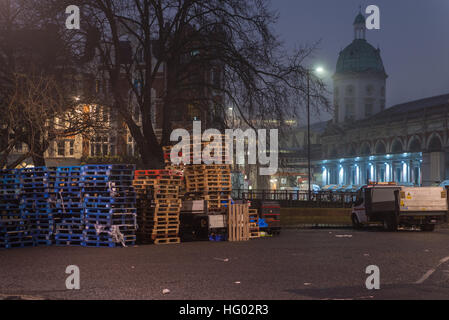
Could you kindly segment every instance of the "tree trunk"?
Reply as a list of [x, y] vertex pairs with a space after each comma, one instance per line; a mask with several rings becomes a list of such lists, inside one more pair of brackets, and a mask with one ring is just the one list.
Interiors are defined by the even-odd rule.
[[[155, 145], [148, 142], [144, 142], [142, 141], [143, 148], [140, 150], [143, 166], [145, 166], [145, 169], [160, 169], [164, 168], [164, 165], [162, 149], [158, 144]], [[147, 137], [143, 138], [147, 141], [149, 141]]]
[[45, 167], [46, 163], [45, 164], [45, 159], [43, 153], [43, 152], [38, 151], [40, 152], [33, 152], [32, 157], [33, 163], [35, 167]]

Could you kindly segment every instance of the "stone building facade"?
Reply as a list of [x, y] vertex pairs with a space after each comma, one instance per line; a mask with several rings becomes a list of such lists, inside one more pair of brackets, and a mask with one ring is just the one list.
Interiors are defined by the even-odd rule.
[[[366, 39], [365, 18], [360, 12], [353, 23], [354, 33], [354, 40], [340, 52], [333, 79], [335, 112], [332, 120], [311, 125], [312, 137], [312, 183], [322, 186], [331, 184], [342, 185], [363, 185], [369, 181], [388, 182], [392, 181], [407, 185], [436, 185], [449, 178], [449, 94], [412, 101], [386, 108], [387, 75], [379, 49], [374, 48]], [[307, 127], [296, 129], [293, 135], [300, 138], [297, 144], [287, 143], [288, 147], [281, 150], [280, 161], [284, 163], [285, 171], [294, 172], [296, 180], [304, 183], [307, 176]], [[286, 189], [299, 186], [296, 182], [292, 184], [278, 184], [275, 188]], [[282, 178], [282, 172], [277, 179]]]

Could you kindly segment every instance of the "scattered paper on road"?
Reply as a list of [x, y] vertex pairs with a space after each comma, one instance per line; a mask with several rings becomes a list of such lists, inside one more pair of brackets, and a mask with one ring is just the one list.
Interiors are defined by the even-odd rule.
[[214, 259], [220, 261], [227, 262], [230, 260], [227, 258], [214, 258]]
[[168, 289], [163, 289], [162, 293], [165, 295], [165, 294], [169, 294], [170, 292], [170, 290]]
[[352, 238], [352, 235], [335, 235], [335, 237], [340, 238]]

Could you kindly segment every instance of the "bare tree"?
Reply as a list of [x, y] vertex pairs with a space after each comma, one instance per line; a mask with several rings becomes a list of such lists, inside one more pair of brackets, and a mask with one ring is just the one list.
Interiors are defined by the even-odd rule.
[[[0, 109], [2, 116], [0, 123], [1, 134], [0, 145], [0, 167], [7, 165], [13, 167], [25, 159], [31, 157], [35, 166], [45, 166], [44, 154], [54, 140], [81, 134], [89, 134], [97, 125], [96, 119], [86, 112], [74, 96], [78, 93], [75, 80], [80, 77], [79, 66], [74, 58], [73, 46], [69, 42], [63, 26], [51, 23], [52, 17], [61, 14], [55, 11], [53, 16], [49, 1], [22, 0], [14, 1], [1, 1], [0, 28]], [[8, 159], [15, 145], [23, 143], [27, 145], [27, 151], [11, 163]]]
[[[251, 127], [265, 126], [269, 123], [280, 125], [284, 120], [301, 117], [300, 106], [304, 104], [305, 98], [307, 70], [304, 63], [314, 48], [304, 47], [289, 55], [272, 30], [277, 18], [276, 14], [268, 9], [268, 2], [263, 0], [86, 0], [78, 2], [82, 6], [84, 35], [88, 36], [88, 31], [95, 30], [99, 37], [96, 56], [111, 83], [112, 100], [106, 105], [118, 111], [135, 140], [143, 162], [147, 166], [156, 167], [162, 163], [161, 145], [167, 144], [172, 129], [179, 115], [186, 115], [188, 107], [198, 111], [202, 120], [208, 120], [208, 126], [227, 127], [227, 110], [232, 107], [245, 125]], [[162, 138], [159, 144], [152, 120], [154, 114], [152, 88], [156, 87], [160, 68], [166, 68], [164, 91], [156, 93], [161, 102], [160, 118], [162, 123]], [[323, 95], [324, 86], [318, 79], [312, 79], [311, 91], [317, 106], [329, 106]], [[141, 113], [141, 121], [137, 121], [133, 115], [135, 104]]]

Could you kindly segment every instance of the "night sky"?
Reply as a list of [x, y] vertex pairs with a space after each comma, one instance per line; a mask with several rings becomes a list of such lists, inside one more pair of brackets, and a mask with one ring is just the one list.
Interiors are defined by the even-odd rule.
[[[352, 24], [361, 4], [364, 16], [367, 5], [373, 4], [378, 6], [381, 12], [380, 25], [381, 30], [367, 30], [367, 41], [377, 48], [379, 46], [386, 71], [389, 76], [387, 80], [387, 108], [396, 104], [423, 98], [449, 93], [449, 0], [378, 0], [372, 1], [350, 0], [273, 0], [272, 7], [279, 12], [280, 16], [276, 31], [288, 47], [292, 48], [298, 45], [312, 43], [322, 40], [313, 58], [308, 61], [309, 66], [321, 65], [325, 67], [328, 72], [326, 76], [326, 81], [332, 93], [332, 84], [331, 77], [334, 73], [339, 52], [353, 40], [353, 29]], [[326, 116], [321, 116], [321, 120], [327, 120]]]

